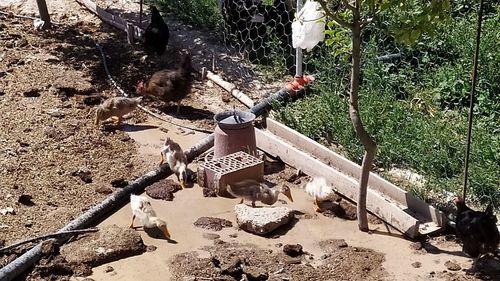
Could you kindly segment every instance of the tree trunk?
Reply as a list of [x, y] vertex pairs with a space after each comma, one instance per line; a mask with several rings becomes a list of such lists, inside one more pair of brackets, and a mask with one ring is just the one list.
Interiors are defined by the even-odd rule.
[[365, 152], [362, 164], [362, 170], [359, 182], [359, 191], [357, 203], [357, 208], [358, 226], [361, 231], [368, 231], [368, 224], [366, 208], [367, 187], [370, 170], [375, 156], [377, 146], [375, 142], [366, 131], [363, 125], [358, 108], [358, 99], [360, 76], [361, 46], [361, 34], [360, 19], [359, 14], [354, 16], [352, 31], [352, 61], [351, 80], [350, 97], [349, 112], [352, 123], [357, 136], [365, 148]]
[[39, 11], [39, 14], [42, 21], [44, 21], [44, 24], [42, 28], [43, 29], [49, 28], [51, 26], [50, 17], [45, 0], [36, 0]]

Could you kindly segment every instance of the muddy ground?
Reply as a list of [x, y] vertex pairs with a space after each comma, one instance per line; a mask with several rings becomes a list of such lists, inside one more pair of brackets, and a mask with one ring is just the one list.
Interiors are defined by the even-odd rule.
[[[0, 245], [55, 231], [117, 189], [123, 181], [130, 181], [157, 166], [156, 158], [146, 157], [138, 143], [120, 128], [109, 126], [98, 128], [93, 125], [93, 113], [97, 104], [106, 98], [120, 94], [110, 85], [93, 40], [97, 40], [104, 49], [111, 74], [127, 93], [133, 93], [137, 82], [160, 69], [175, 66], [181, 49], [169, 47], [166, 56], [141, 61], [144, 52], [140, 44], [128, 45], [123, 33], [103, 23], [73, 1], [47, 1], [54, 20], [64, 23], [44, 32], [33, 31], [32, 21], [0, 15], [0, 161], [0, 209], [13, 208], [14, 212], [0, 214]], [[354, 206], [343, 199], [342, 204], [344, 212], [335, 211], [318, 214], [308, 209], [311, 204], [304, 199], [299, 203], [288, 204], [282, 199], [278, 204], [298, 209], [295, 228], [267, 238], [256, 238], [248, 234], [236, 234], [233, 227], [225, 227], [213, 235], [200, 232], [202, 228], [192, 225], [198, 218], [208, 216], [233, 221], [229, 214], [233, 204], [215, 199], [206, 204], [215, 211], [200, 210], [203, 200], [194, 187], [184, 191], [159, 193], [161, 204], [168, 200], [181, 206], [163, 205], [168, 214], [175, 213], [182, 229], [174, 227], [180, 245], [164, 244], [143, 235], [149, 246], [158, 246], [158, 252], [145, 253], [145, 261], [135, 263], [143, 267], [157, 260], [177, 280], [195, 276], [202, 280], [241, 280], [244, 276], [249, 280], [405, 280], [406, 273], [398, 266], [402, 259], [394, 251], [394, 243], [406, 248], [411, 242], [401, 239], [393, 241], [384, 236], [394, 236], [388, 227], [372, 216], [369, 222], [383, 233], [378, 239], [356, 232], [355, 222], [339, 219], [354, 219]], [[175, 108], [154, 100], [146, 100], [143, 105], [168, 119], [194, 128], [213, 129], [213, 115], [222, 109], [244, 108], [216, 85], [198, 79], [194, 82], [192, 94], [182, 102], [181, 115], [175, 115]], [[444, 260], [455, 260], [442, 253], [456, 254], [457, 242], [438, 237], [426, 239], [424, 245], [403, 257], [409, 261], [420, 260], [411, 267], [422, 272], [411, 276], [421, 276], [423, 280], [495, 280], [495, 274], [469, 275], [465, 271], [470, 264], [464, 256], [455, 256], [462, 268], [453, 271], [444, 265]], [[250, 69], [225, 54], [215, 58], [215, 70], [231, 82], [252, 88], [248, 93], [255, 101], [275, 91], [282, 82], [264, 84], [258, 81]], [[174, 46], [185, 47], [192, 53], [195, 69], [213, 64], [214, 57], [199, 50], [216, 45], [217, 40], [201, 32], [174, 22], [172, 29]], [[294, 178], [294, 170], [278, 162], [268, 162], [266, 166], [266, 180], [290, 185], [297, 193], [308, 177]], [[119, 274], [104, 276], [97, 267], [92, 277], [96, 280], [136, 280], [129, 259], [113, 264]], [[280, 239], [303, 243], [306, 253], [297, 259], [284, 255]], [[143, 122], [151, 117], [137, 110], [127, 122], [129, 130], [134, 133], [151, 128]], [[11, 10], [33, 15], [33, 1], [9, 0]], [[112, 215], [104, 224], [126, 225], [130, 212], [128, 208]], [[163, 132], [184, 136], [193, 132], [188, 129], [174, 129], [169, 125], [154, 125]], [[118, 6], [128, 1], [109, 1], [115, 10], [131, 17], [136, 15], [125, 12], [128, 6]], [[0, 266], [5, 265], [21, 251], [0, 256]], [[326, 239], [332, 237], [345, 237], [349, 246], [339, 246], [338, 240]], [[65, 280], [70, 278], [68, 274], [53, 274], [46, 278]], [[198, 46], [188, 43], [199, 37], [207, 41], [206, 45]], [[198, 225], [213, 227], [212, 219], [202, 219]], [[40, 280], [36, 271], [28, 275], [27, 280]], [[156, 152], [158, 139], [148, 148]], [[182, 207], [194, 203], [187, 214]], [[91, 37], [83, 37], [78, 31], [88, 33]], [[199, 241], [211, 240], [211, 246]], [[218, 46], [217, 52], [225, 50], [224, 46]], [[187, 36], [175, 37], [176, 32]]]

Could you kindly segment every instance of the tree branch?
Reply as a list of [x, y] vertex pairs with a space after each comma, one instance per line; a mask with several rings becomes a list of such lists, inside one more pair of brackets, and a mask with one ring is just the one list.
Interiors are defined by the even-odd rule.
[[327, 3], [323, 0], [318, 0], [317, 2], [320, 4], [324, 11], [326, 16], [330, 17], [332, 20], [341, 26], [345, 27], [346, 28], [352, 29], [352, 23], [347, 22], [341, 19], [336, 15], [329, 10], [327, 6]]

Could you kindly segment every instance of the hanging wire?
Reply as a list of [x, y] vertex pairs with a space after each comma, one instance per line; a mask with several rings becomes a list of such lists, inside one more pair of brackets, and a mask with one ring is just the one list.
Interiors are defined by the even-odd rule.
[[473, 62], [472, 83], [470, 98], [470, 106], [469, 110], [468, 123], [467, 140], [465, 158], [464, 177], [462, 198], [465, 200], [467, 192], [468, 182], [469, 159], [470, 157], [470, 148], [472, 131], [473, 117], [473, 113], [475, 96], [477, 80], [477, 72], [479, 56], [480, 40], [482, 19], [483, 9], [483, 1], [485, 0], [480, 0], [478, 12], [477, 27], [476, 31], [475, 46], [475, 50]]

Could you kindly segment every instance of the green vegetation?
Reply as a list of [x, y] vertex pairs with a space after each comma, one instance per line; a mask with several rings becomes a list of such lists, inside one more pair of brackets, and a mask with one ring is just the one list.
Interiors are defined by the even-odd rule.
[[187, 24], [189, 24], [199, 28], [203, 28], [211, 30], [220, 30], [222, 22], [222, 18], [220, 14], [220, 10], [218, 5], [218, 1], [212, 0], [149, 0], [148, 3], [152, 3], [158, 6], [158, 9], [177, 18]]
[[[427, 199], [430, 190], [448, 190], [460, 195], [463, 174], [472, 56], [476, 22], [475, 9], [469, 9], [469, 13], [456, 15], [436, 32], [440, 36], [422, 37], [415, 45], [409, 46], [398, 43], [383, 26], [391, 26], [391, 18], [364, 33], [364, 52], [360, 98], [361, 115], [366, 128], [375, 137], [378, 147], [375, 165], [387, 169], [395, 166], [413, 170], [425, 176], [427, 181], [423, 188], [412, 187], [412, 191]], [[485, 203], [491, 200], [496, 204], [500, 204], [500, 73], [498, 69], [500, 62], [498, 25], [500, 21], [499, 5], [490, 8], [483, 22], [480, 63], [470, 165], [470, 193], [476, 201]], [[354, 133], [348, 114], [347, 94], [349, 70], [345, 66], [348, 62], [346, 57], [338, 56], [339, 52], [324, 48], [305, 58], [309, 68], [320, 74], [320, 82], [313, 86], [318, 94], [277, 110], [279, 118], [288, 125], [313, 138], [340, 146], [347, 157], [361, 164], [363, 150]], [[376, 57], [392, 53], [401, 53], [402, 59], [391, 62], [378, 62]]]

